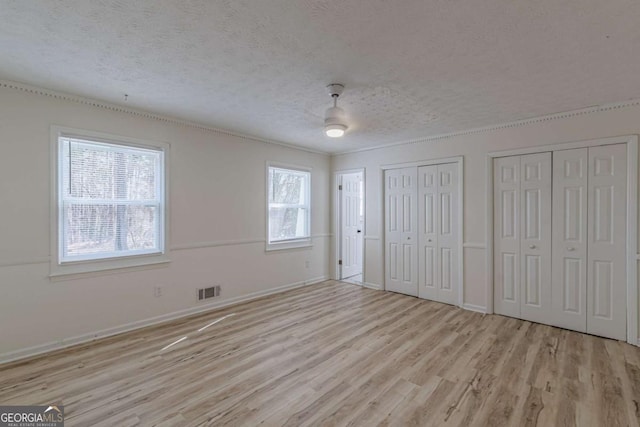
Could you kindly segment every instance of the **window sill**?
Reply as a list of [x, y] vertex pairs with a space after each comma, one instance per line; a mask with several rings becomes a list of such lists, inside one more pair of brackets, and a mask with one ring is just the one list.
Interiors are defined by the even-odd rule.
[[65, 264], [61, 265], [52, 260], [51, 271], [49, 277], [51, 281], [58, 281], [69, 280], [133, 271], [155, 268], [163, 264], [167, 264], [171, 261], [166, 254], [156, 254], [151, 256], [147, 255], [134, 256], [124, 258], [99, 260], [93, 261], [85, 261]]
[[265, 249], [266, 252], [274, 251], [303, 248], [312, 247], [312, 243], [311, 238], [306, 238], [308, 239], [295, 240], [276, 243], [267, 243]]

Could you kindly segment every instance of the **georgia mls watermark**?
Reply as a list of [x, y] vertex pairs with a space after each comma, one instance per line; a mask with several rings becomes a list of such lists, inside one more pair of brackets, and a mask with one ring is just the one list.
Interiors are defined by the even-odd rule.
[[64, 427], [64, 407], [59, 405], [43, 406], [0, 406], [0, 427]]

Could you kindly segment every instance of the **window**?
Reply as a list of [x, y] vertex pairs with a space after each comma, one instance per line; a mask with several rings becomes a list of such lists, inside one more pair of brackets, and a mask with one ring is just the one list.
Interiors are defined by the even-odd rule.
[[[103, 140], [99, 138], [73, 136], [59, 133], [57, 139], [57, 260], [59, 266], [90, 261], [104, 261], [163, 254], [165, 245], [165, 197], [164, 150], [158, 147]], [[124, 265], [114, 265], [109, 268], [137, 265], [129, 263]]]
[[310, 179], [311, 175], [309, 170], [297, 169], [269, 166], [268, 171], [268, 234], [267, 249], [280, 249], [310, 245]]

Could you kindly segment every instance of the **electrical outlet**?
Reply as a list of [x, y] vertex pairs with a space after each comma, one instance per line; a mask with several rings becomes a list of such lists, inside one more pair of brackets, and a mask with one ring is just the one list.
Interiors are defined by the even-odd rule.
[[163, 293], [163, 288], [160, 286], [155, 286], [153, 292], [154, 290], [154, 297], [161, 297]]
[[309, 269], [308, 268], [310, 267], [310, 263], [307, 259], [307, 261], [305, 261], [305, 268]]

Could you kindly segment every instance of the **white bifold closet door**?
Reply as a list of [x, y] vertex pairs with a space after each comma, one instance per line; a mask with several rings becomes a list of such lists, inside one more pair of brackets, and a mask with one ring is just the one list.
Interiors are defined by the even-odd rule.
[[499, 158], [494, 160], [494, 243], [495, 247], [494, 262], [495, 287], [494, 292], [494, 309], [496, 313], [542, 323], [550, 323], [551, 303], [551, 152]]
[[385, 170], [385, 226], [386, 290], [402, 293], [414, 296], [418, 296], [417, 243], [417, 167]]
[[626, 339], [626, 144], [553, 151], [553, 163], [550, 152], [494, 159], [494, 308], [496, 313], [622, 340]]
[[419, 297], [450, 304], [456, 304], [458, 297], [458, 226], [458, 165], [454, 163], [418, 167], [418, 263]]
[[626, 145], [612, 145], [554, 152], [554, 182], [553, 221], [554, 231], [553, 254], [553, 323], [558, 326], [602, 336], [623, 340], [626, 338], [626, 180]]
[[627, 191], [626, 144], [608, 145], [589, 148], [588, 205], [587, 310], [587, 332], [593, 334], [622, 340], [626, 339], [626, 217]]
[[558, 326], [586, 333], [587, 275], [587, 243], [588, 155], [588, 148], [554, 151], [553, 158], [553, 218], [554, 232], [553, 236], [552, 289], [552, 323]]

